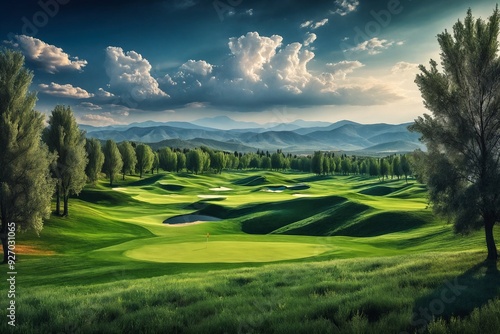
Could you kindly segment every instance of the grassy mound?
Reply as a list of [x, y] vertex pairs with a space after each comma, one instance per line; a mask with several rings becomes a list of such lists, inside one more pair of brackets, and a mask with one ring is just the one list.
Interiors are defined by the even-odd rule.
[[258, 175], [259, 176], [251, 176], [240, 179], [237, 180], [232, 183], [236, 185], [249, 186], [255, 186], [262, 185], [268, 183], [266, 177]]

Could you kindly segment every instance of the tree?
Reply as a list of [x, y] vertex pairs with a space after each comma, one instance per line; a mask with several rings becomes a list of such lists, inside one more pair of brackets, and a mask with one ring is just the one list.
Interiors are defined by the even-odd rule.
[[323, 170], [323, 155], [320, 151], [316, 151], [313, 156], [312, 159], [311, 164], [312, 172], [318, 175], [322, 174]]
[[167, 147], [160, 149], [160, 150], [158, 154], [159, 156], [159, 166], [165, 171], [172, 172], [177, 171], [179, 170], [178, 165], [178, 155], [169, 148]]
[[90, 183], [95, 184], [98, 179], [99, 173], [101, 172], [104, 161], [104, 155], [101, 148], [101, 144], [99, 140], [94, 138], [90, 138], [92, 139], [87, 139], [85, 148], [87, 153], [88, 161], [85, 172]]
[[184, 153], [180, 152], [176, 152], [177, 158], [177, 168], [176, 170], [177, 172], [181, 171], [186, 168], [186, 156]]
[[104, 160], [103, 170], [110, 181], [110, 186], [113, 186], [114, 179], [116, 175], [122, 171], [123, 166], [123, 162], [122, 157], [118, 148], [116, 144], [113, 140], [108, 140], [105, 145], [103, 150], [105, 159]]
[[387, 179], [390, 171], [390, 165], [387, 159], [381, 159], [380, 164], [379, 174], [381, 177], [383, 181], [385, 177]]
[[34, 110], [37, 95], [28, 91], [34, 75], [24, 67], [24, 58], [20, 53], [7, 50], [0, 52], [0, 216], [0, 237], [3, 248], [3, 263], [8, 261], [8, 232], [15, 231], [33, 230], [38, 234], [43, 227], [43, 219], [48, 218], [50, 214], [51, 199], [55, 186], [55, 181], [51, 178], [49, 166], [56, 156], [51, 155], [46, 145], [41, 142], [41, 137], [44, 126], [44, 115]]
[[418, 118], [410, 129], [421, 133], [428, 152], [424, 157], [426, 163], [417, 171], [420, 179], [427, 183], [430, 201], [435, 211], [449, 218], [454, 224], [455, 231], [463, 233], [484, 227], [489, 260], [497, 260], [498, 256], [493, 234], [493, 227], [500, 219], [500, 127], [500, 60], [498, 54], [499, 43], [498, 38], [500, 18], [497, 6], [493, 13], [486, 22], [481, 19], [474, 20], [470, 8], [464, 22], [458, 21], [453, 28], [453, 36], [447, 31], [438, 35], [438, 40], [441, 50], [441, 64], [444, 71], [440, 72], [435, 61], [430, 59], [430, 69], [420, 65], [421, 73], [417, 76], [415, 81], [421, 92], [426, 108], [432, 112]]
[[88, 160], [85, 148], [86, 142], [85, 134], [79, 128], [73, 113], [69, 106], [57, 105], [52, 112], [48, 124], [49, 124], [44, 133], [44, 138], [50, 150], [57, 153], [57, 161], [53, 166], [53, 170], [58, 180], [56, 188], [56, 214], [60, 214], [60, 195], [63, 199], [64, 206], [63, 217], [69, 214], [68, 210], [69, 198], [70, 194], [78, 194], [83, 188], [86, 182], [86, 177], [85, 170]]
[[153, 152], [153, 161], [151, 169], [151, 173], [154, 174], [154, 170], [156, 169], [158, 174], [159, 172], [159, 161], [158, 152]]
[[407, 184], [408, 182], [407, 178], [411, 173], [411, 168], [410, 164], [406, 155], [402, 155], [401, 158], [400, 162], [401, 174], [405, 176], [405, 180]]
[[399, 157], [397, 156], [395, 156], [392, 162], [392, 169], [391, 169], [394, 176], [396, 176], [398, 179], [399, 180], [401, 175], [403, 174], [401, 166], [401, 161]]
[[[214, 153], [213, 156], [211, 163], [212, 163], [212, 167], [216, 170], [217, 173], [221, 174], [223, 168], [224, 169], [226, 166], [227, 160], [225, 154], [222, 152], [216, 152], [218, 153]], [[257, 154], [256, 157], [257, 158], [258, 158]]]
[[144, 172], [147, 171], [151, 170], [154, 160], [154, 155], [152, 149], [147, 145], [143, 144], [139, 144], [136, 148], [137, 166], [140, 176], [141, 179], [142, 177]]
[[122, 179], [125, 180], [125, 176], [127, 173], [132, 174], [135, 170], [137, 163], [137, 159], [135, 150], [131, 143], [127, 141], [119, 143], [118, 148], [123, 162], [121, 171], [122, 173]]
[[195, 150], [190, 150], [186, 155], [186, 166], [187, 170], [193, 173], [197, 174], [201, 168], [202, 163], [201, 162], [201, 158], [200, 154], [198, 150], [194, 149]]

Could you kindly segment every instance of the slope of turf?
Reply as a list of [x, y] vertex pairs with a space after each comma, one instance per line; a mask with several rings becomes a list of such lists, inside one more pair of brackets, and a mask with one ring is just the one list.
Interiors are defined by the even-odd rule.
[[[126, 181], [118, 180], [112, 189], [104, 179], [70, 200], [70, 217], [50, 217], [39, 236], [29, 233], [17, 235], [18, 246], [30, 246], [36, 251], [18, 255], [17, 301], [18, 333], [49, 332], [116, 333], [131, 332], [218, 332], [222, 328], [228, 332], [414, 332], [425, 327], [413, 314], [438, 298], [446, 284], [457, 277], [468, 289], [433, 320], [425, 320], [430, 329], [440, 332], [470, 332], [479, 328], [485, 333], [493, 333], [499, 327], [500, 307], [498, 270], [480, 265], [485, 255], [483, 231], [465, 237], [453, 234], [452, 227], [433, 215], [425, 196], [425, 187], [412, 180], [381, 180], [359, 176], [318, 176], [289, 173], [233, 171], [216, 175], [170, 174], [162, 173], [142, 178], [127, 176]], [[172, 227], [162, 223], [166, 218], [194, 214], [214, 216], [222, 221]], [[276, 193], [260, 191], [266, 186], [300, 184], [304, 182], [310, 187]], [[199, 195], [213, 195], [212, 188], [231, 188], [224, 195], [225, 201], [200, 201]], [[1, 322], [0, 332], [8, 334], [12, 330]], [[0, 280], [2, 292], [7, 288], [7, 280]], [[0, 308], [6, 309], [8, 300], [2, 299]], [[494, 237], [500, 238], [497, 228]]]

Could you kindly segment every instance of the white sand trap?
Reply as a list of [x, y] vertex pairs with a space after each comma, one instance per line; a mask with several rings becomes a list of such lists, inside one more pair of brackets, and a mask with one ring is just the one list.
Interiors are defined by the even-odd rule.
[[277, 193], [281, 193], [284, 191], [282, 190], [278, 190], [264, 189], [266, 190], [262, 190], [266, 192]]
[[213, 222], [222, 220], [216, 217], [204, 215], [181, 215], [179, 216], [175, 216], [167, 219], [162, 223], [169, 225], [184, 226], [193, 224], [197, 224], [205, 222]]
[[233, 190], [232, 188], [222, 187], [219, 187], [215, 188], [211, 188], [208, 190], [215, 191], [229, 191]]
[[292, 196], [299, 197], [314, 197], [313, 195], [309, 194], [292, 194]]
[[112, 188], [112, 190], [117, 191], [124, 191], [127, 189], [125, 188], [115, 187], [117, 188]]
[[197, 195], [198, 198], [209, 199], [218, 199], [220, 200], [228, 198], [226, 196], [214, 195]]

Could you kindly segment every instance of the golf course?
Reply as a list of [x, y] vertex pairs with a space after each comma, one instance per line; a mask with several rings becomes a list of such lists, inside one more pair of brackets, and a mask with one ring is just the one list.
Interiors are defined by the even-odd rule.
[[[473, 332], [494, 333], [500, 326], [500, 275], [496, 269], [482, 264], [485, 257], [484, 232], [480, 231], [465, 236], [454, 234], [452, 225], [436, 217], [428, 206], [426, 187], [413, 179], [387, 180], [365, 176], [319, 176], [311, 173], [231, 170], [221, 174], [161, 173], [142, 177], [128, 176], [111, 187], [103, 178], [95, 185], [87, 185], [79, 195], [71, 197], [68, 217], [51, 216], [40, 233], [19, 233], [16, 240], [17, 265], [16, 328], [1, 322], [0, 333], [33, 333], [193, 333], [216, 332], [239, 333], [378, 333], [422, 332], [441, 333]], [[2, 279], [2, 291], [8, 290], [7, 281]], [[4, 298], [2, 308], [9, 306]]]

